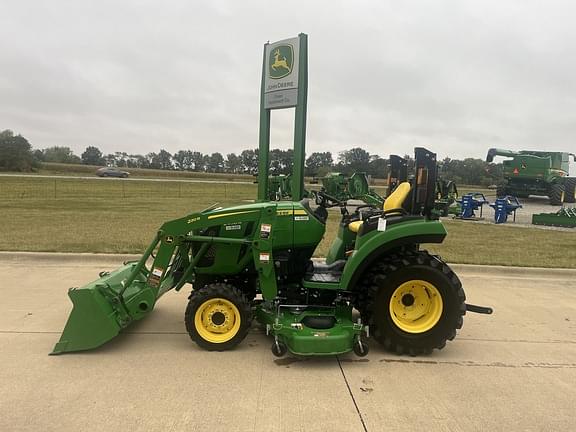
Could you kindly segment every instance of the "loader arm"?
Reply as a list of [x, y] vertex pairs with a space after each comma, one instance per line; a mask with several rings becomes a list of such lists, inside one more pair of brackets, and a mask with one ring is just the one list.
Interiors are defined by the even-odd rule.
[[[52, 354], [90, 349], [101, 345], [113, 338], [132, 322], [143, 318], [151, 312], [157, 301], [163, 294], [172, 289], [179, 290], [185, 283], [190, 281], [197, 265], [212, 245], [221, 244], [246, 245], [248, 253], [245, 261], [253, 259], [253, 255], [272, 248], [270, 241], [253, 241], [251, 234], [234, 238], [201, 234], [209, 228], [215, 226], [224, 226], [228, 223], [234, 223], [239, 220], [257, 222], [265, 215], [269, 218], [276, 214], [269, 206], [241, 211], [231, 212], [220, 212], [211, 209], [203, 212], [193, 213], [181, 218], [170, 221], [163, 224], [139, 261], [127, 263], [113, 272], [101, 272], [100, 278], [80, 288], [71, 288], [68, 293], [74, 307], [69, 317], [59, 342], [55, 346]], [[269, 292], [274, 293], [276, 288], [274, 270], [270, 261], [256, 264], [256, 269], [261, 272], [264, 285]]]

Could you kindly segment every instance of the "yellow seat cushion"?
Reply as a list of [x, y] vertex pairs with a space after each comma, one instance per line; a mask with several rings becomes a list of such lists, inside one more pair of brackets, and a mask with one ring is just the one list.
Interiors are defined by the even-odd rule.
[[[386, 211], [397, 209], [401, 209], [403, 204], [407, 197], [411, 189], [410, 182], [402, 182], [394, 191], [385, 201], [383, 206], [383, 210]], [[358, 233], [359, 230], [363, 223], [363, 221], [354, 221], [348, 224], [348, 227], [351, 232]]]
[[357, 233], [362, 225], [363, 223], [363, 221], [359, 221], [361, 220], [357, 221], [354, 221], [348, 224], [348, 226], [349, 230], [355, 233]]
[[383, 207], [384, 211], [392, 210], [401, 208], [409, 193], [411, 189], [410, 182], [403, 182], [398, 186], [390, 196], [386, 198]]

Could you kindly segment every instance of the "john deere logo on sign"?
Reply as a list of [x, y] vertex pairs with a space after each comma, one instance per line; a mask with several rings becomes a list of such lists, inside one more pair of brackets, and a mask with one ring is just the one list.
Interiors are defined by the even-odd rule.
[[280, 45], [275, 47], [270, 53], [269, 60], [269, 76], [273, 79], [280, 79], [289, 75], [292, 71], [294, 60], [294, 51], [292, 45]]

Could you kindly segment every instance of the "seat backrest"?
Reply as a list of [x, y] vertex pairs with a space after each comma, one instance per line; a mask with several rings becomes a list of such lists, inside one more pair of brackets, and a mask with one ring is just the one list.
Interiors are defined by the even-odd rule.
[[398, 186], [390, 196], [386, 198], [383, 207], [384, 211], [392, 210], [401, 208], [409, 193], [410, 193], [411, 187], [409, 182], [403, 182]]

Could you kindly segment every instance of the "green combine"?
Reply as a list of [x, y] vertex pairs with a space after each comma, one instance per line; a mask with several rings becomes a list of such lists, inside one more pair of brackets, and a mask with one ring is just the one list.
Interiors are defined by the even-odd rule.
[[[254, 318], [265, 327], [272, 340], [271, 350], [278, 357], [288, 352], [305, 356], [335, 355], [352, 351], [361, 357], [368, 353], [367, 336], [372, 336], [388, 350], [413, 355], [430, 353], [434, 349], [442, 349], [462, 326], [466, 311], [490, 313], [491, 309], [466, 304], [464, 290], [458, 277], [443, 260], [421, 248], [425, 243], [442, 243], [447, 233], [441, 222], [430, 217], [434, 199], [436, 156], [425, 149], [416, 149], [416, 177], [412, 183], [402, 181], [380, 209], [372, 208], [348, 213], [345, 203], [322, 192], [316, 193], [315, 204], [303, 198], [307, 80], [307, 36], [302, 33], [299, 37], [265, 45], [261, 99], [258, 199], [255, 203], [225, 208], [215, 206], [164, 223], [139, 261], [129, 263], [110, 273], [101, 273], [99, 278], [83, 287], [70, 289], [69, 296], [74, 306], [61, 337], [51, 354], [94, 349], [112, 339], [132, 323], [148, 316], [162, 295], [171, 290], [179, 291], [190, 283], [192, 287], [184, 318], [186, 328], [192, 340], [202, 348], [213, 351], [231, 350], [245, 339]], [[295, 107], [294, 162], [291, 189], [293, 201], [270, 201], [268, 182], [270, 116], [272, 109]], [[325, 261], [310, 259], [326, 231], [327, 216], [332, 206], [341, 212], [338, 234]]]
[[498, 198], [510, 195], [525, 199], [530, 195], [548, 196], [551, 205], [560, 205], [564, 202], [575, 203], [575, 197], [576, 177], [569, 177], [569, 161], [571, 156], [576, 162], [576, 157], [573, 153], [530, 151], [524, 150], [519, 152], [492, 148], [488, 152], [486, 162], [492, 162], [497, 155], [509, 158], [503, 161], [503, 170], [504, 182], [497, 189]]

